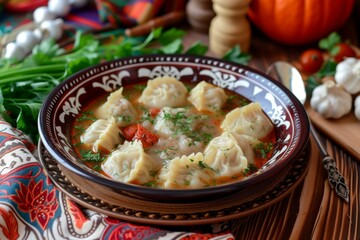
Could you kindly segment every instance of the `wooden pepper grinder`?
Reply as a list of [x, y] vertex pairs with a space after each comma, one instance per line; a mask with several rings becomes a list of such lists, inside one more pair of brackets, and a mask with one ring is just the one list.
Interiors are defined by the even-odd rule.
[[213, 8], [216, 14], [216, 15], [212, 20], [210, 25], [209, 34], [209, 46], [211, 51], [218, 56], [221, 57], [230, 49], [236, 45], [240, 45], [241, 51], [244, 52], [248, 52], [250, 47], [251, 29], [250, 24], [246, 16], [247, 11], [251, 0], [213, 0]]
[[189, 0], [189, 1], [186, 6], [186, 11], [187, 19], [190, 25], [195, 29], [199, 31], [204, 33], [208, 33], [211, 20], [212, 20], [215, 15], [215, 13], [212, 6], [212, 0]]

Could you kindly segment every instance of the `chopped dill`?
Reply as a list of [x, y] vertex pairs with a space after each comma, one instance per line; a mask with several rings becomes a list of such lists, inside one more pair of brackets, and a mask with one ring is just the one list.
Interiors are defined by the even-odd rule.
[[266, 158], [267, 158], [268, 154], [272, 151], [274, 146], [273, 145], [271, 142], [269, 143], [260, 142], [253, 146], [253, 150], [256, 156], [263, 159]]
[[83, 161], [92, 162], [101, 162], [105, 160], [105, 158], [100, 155], [102, 154], [98, 153], [94, 153], [90, 150], [81, 150], [80, 153], [82, 157], [85, 160]]
[[95, 121], [96, 119], [93, 112], [91, 111], [85, 111], [87, 112], [83, 112], [79, 117], [77, 120], [78, 122], [83, 121], [89, 121], [87, 120]]
[[148, 121], [152, 124], [156, 123], [155, 122], [155, 118], [151, 116], [149, 109], [148, 109], [145, 107], [141, 106], [141, 110], [143, 111], [143, 116], [141, 118], [140, 122]]
[[132, 122], [133, 118], [131, 115], [118, 115], [117, 117], [119, 121], [123, 121], [123, 122], [127, 123], [127, 124]]
[[249, 166], [243, 170], [242, 175], [245, 177], [251, 174], [256, 172], [258, 170], [256, 166], [253, 164], [249, 164]]
[[215, 169], [211, 167], [206, 163], [202, 161], [200, 161], [199, 160], [198, 165], [201, 169], [208, 169], [214, 172], [219, 175], [220, 175], [220, 171], [217, 169]]
[[93, 165], [93, 169], [96, 171], [101, 171], [102, 169], [101, 170], [101, 165], [98, 164], [94, 166]]

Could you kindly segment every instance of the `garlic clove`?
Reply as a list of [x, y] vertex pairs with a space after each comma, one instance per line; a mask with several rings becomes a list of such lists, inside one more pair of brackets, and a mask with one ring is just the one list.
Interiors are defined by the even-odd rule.
[[33, 31], [34, 36], [36, 37], [38, 42], [41, 42], [43, 38], [43, 34], [41, 30], [39, 29], [41, 28], [35, 28]]
[[355, 98], [354, 105], [354, 112], [355, 116], [359, 121], [360, 119], [360, 95], [359, 95]]
[[49, 10], [57, 16], [62, 17], [66, 16], [70, 11], [71, 10], [71, 6], [68, 0], [49, 0], [48, 2], [48, 6]]
[[40, 26], [40, 30], [41, 30], [43, 34], [43, 38], [51, 38], [55, 40], [59, 40], [62, 35], [63, 31], [63, 20], [59, 18], [58, 19], [52, 20], [48, 20], [43, 22]]
[[35, 23], [39, 24], [44, 21], [47, 20], [51, 20], [55, 19], [55, 17], [54, 13], [50, 12], [50, 10], [45, 5], [34, 10], [33, 15], [33, 19]]
[[23, 59], [24, 59], [27, 54], [25, 50], [20, 46], [18, 45], [14, 42], [11, 42], [6, 45], [5, 50], [4, 58], [9, 59], [15, 59], [19, 61]]
[[27, 53], [29, 53], [36, 44], [39, 43], [38, 38], [34, 35], [33, 31], [28, 30], [24, 30], [19, 33], [16, 38], [16, 43], [17, 45], [22, 47], [26, 52]]

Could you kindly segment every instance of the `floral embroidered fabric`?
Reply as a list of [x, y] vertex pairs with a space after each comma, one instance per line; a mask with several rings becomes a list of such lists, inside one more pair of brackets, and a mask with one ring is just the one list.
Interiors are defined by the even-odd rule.
[[170, 230], [149, 226], [143, 226], [118, 220], [82, 207], [66, 197], [66, 195], [56, 188], [51, 181], [44, 173], [41, 165], [37, 159], [38, 152], [36, 147], [27, 136], [12, 127], [6, 122], [0, 121], [0, 239], [120, 239], [205, 239], [230, 240], [234, 238], [229, 229], [223, 224], [193, 227], [187, 231], [174, 229]]

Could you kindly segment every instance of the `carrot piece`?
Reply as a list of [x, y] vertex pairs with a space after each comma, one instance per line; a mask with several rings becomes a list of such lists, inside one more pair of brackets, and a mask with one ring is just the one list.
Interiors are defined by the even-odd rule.
[[159, 113], [161, 109], [159, 108], [151, 108], [150, 110], [149, 108], [149, 113], [152, 118], [155, 118]]
[[137, 130], [133, 139], [137, 139], [141, 141], [145, 149], [146, 148], [147, 148], [157, 143], [157, 142], [159, 138], [157, 135], [151, 132], [142, 126], [143, 125], [138, 124], [137, 126], [138, 126]]
[[123, 128], [122, 127], [122, 131], [124, 138], [128, 141], [134, 140], [133, 139], [135, 135], [138, 130], [138, 125], [136, 124], [134, 125], [130, 125]]

